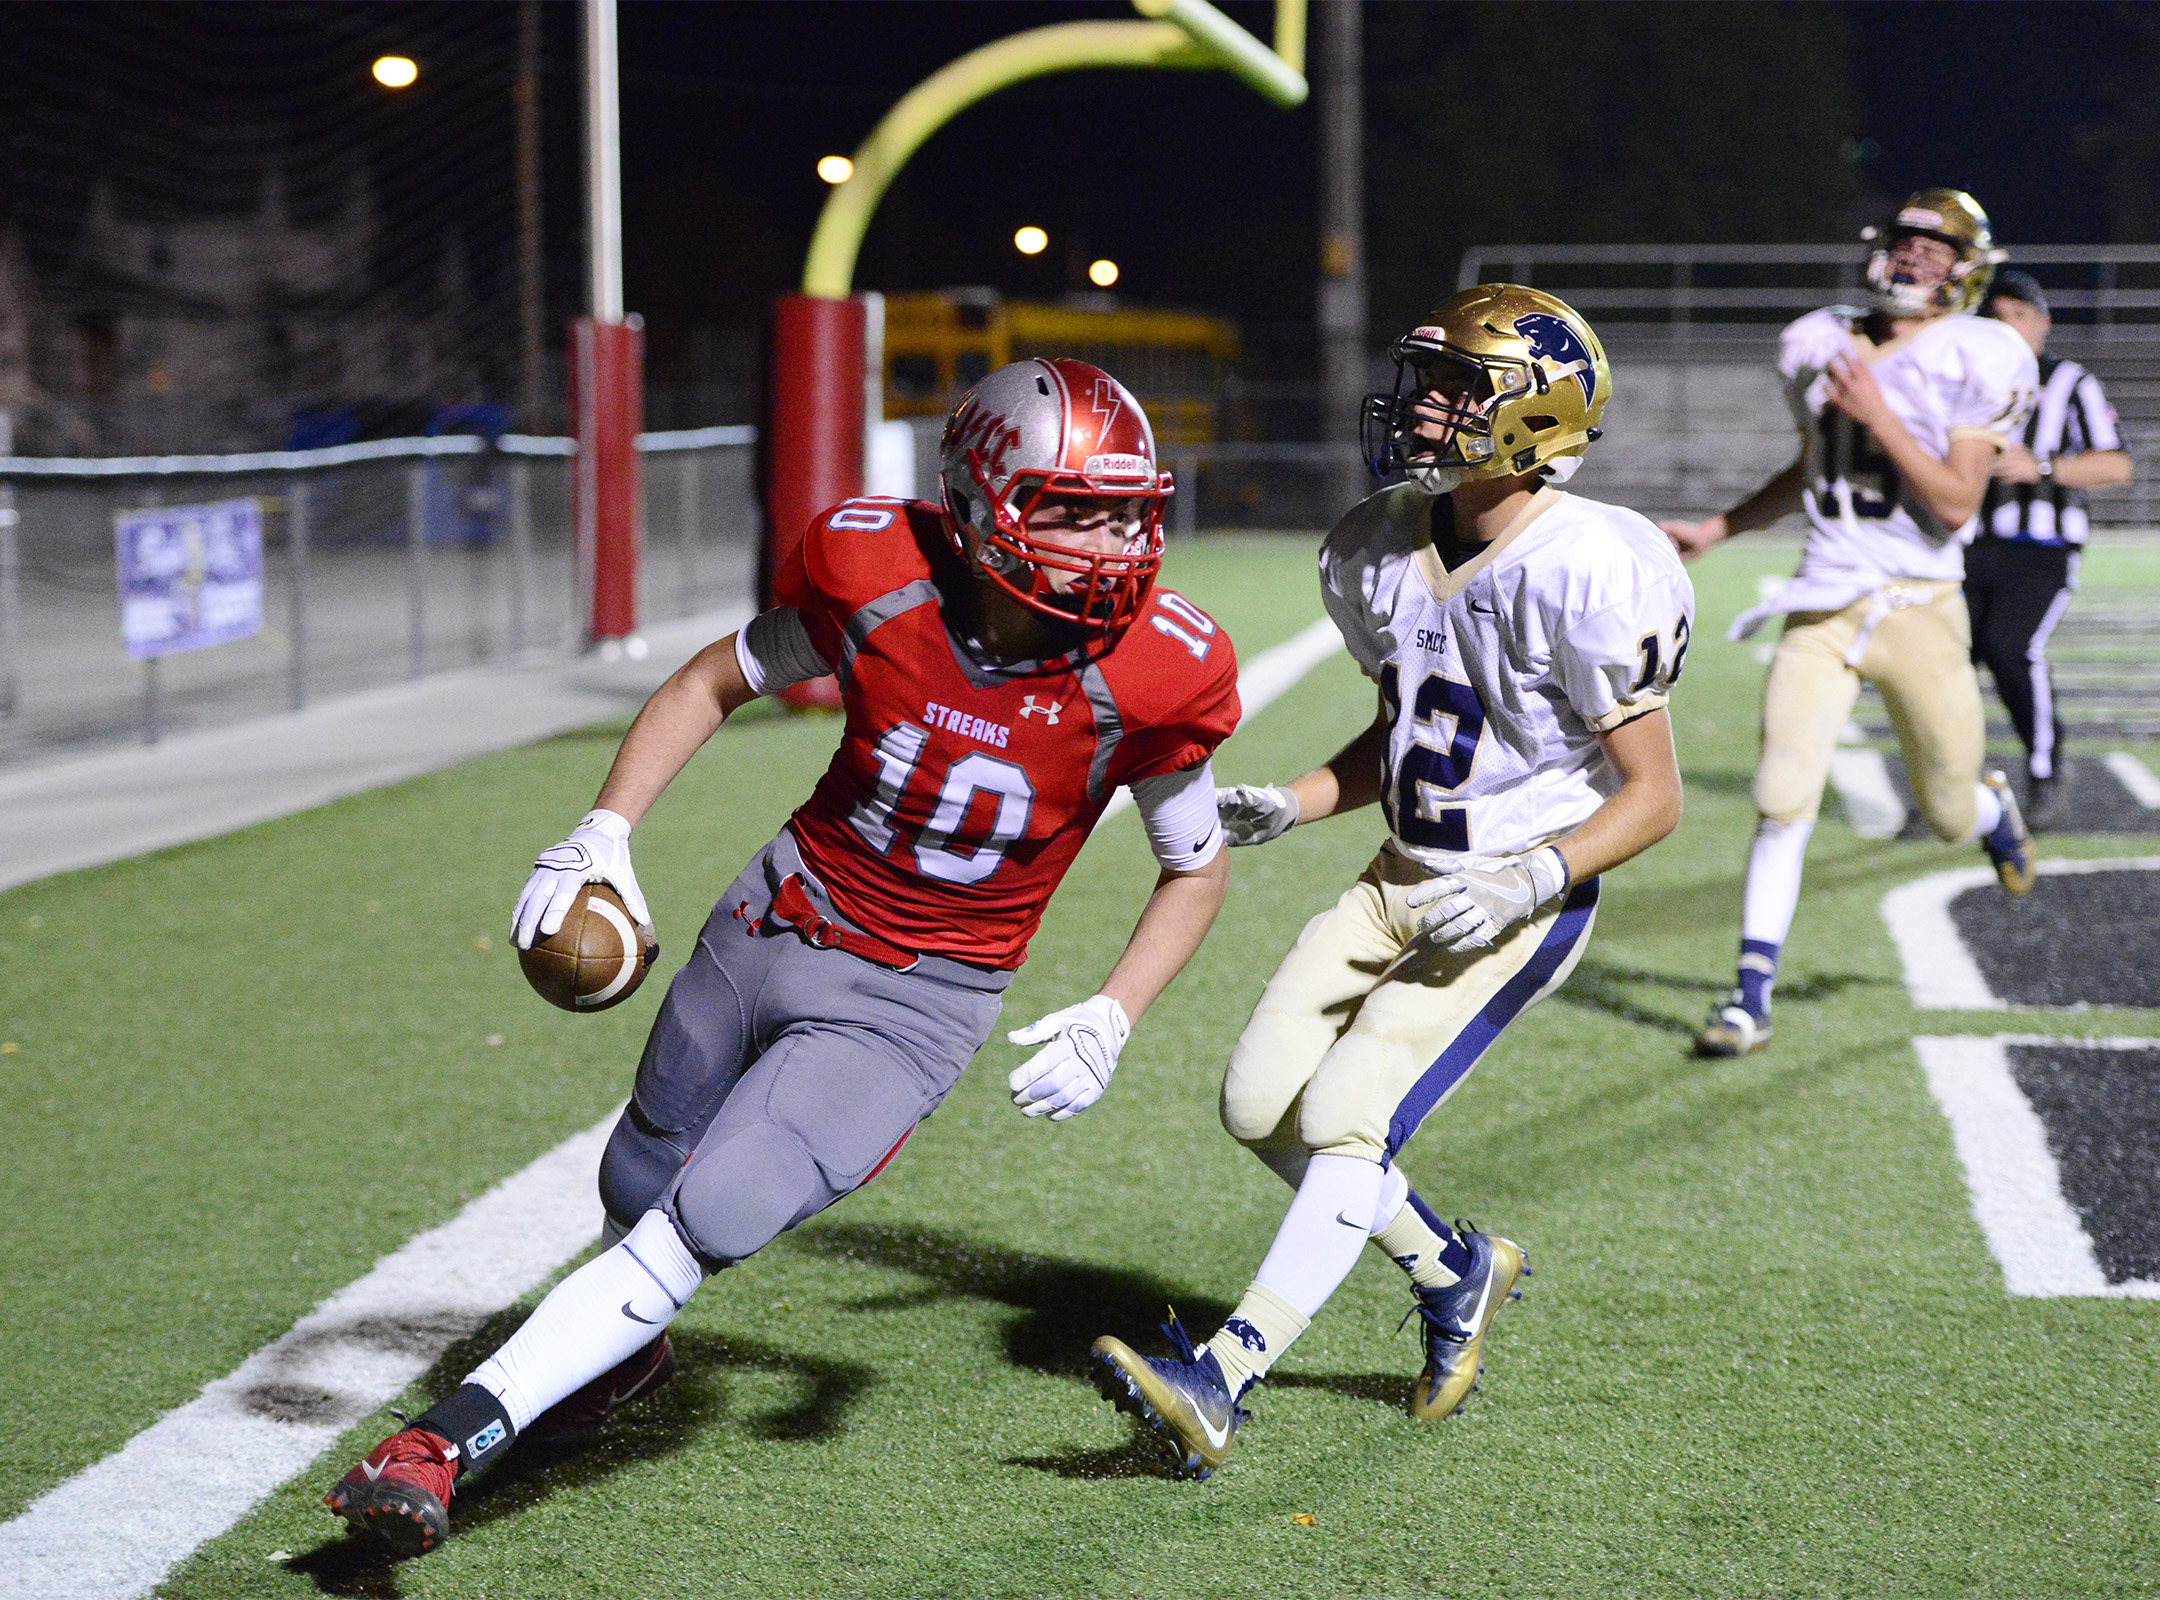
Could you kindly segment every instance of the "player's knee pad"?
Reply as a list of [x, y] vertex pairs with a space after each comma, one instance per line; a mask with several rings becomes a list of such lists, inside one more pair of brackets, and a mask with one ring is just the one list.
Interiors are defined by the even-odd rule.
[[816, 1161], [795, 1137], [767, 1122], [741, 1127], [710, 1148], [702, 1148], [685, 1169], [670, 1199], [670, 1213], [694, 1252], [711, 1269], [727, 1266], [756, 1253], [780, 1233], [831, 1198]]
[[1783, 825], [1814, 821], [1818, 815], [1827, 774], [1797, 752], [1781, 751], [1766, 745], [1752, 784], [1752, 797], [1758, 813], [1766, 819]]
[[608, 1220], [619, 1232], [628, 1232], [647, 1211], [657, 1204], [682, 1166], [688, 1150], [651, 1128], [632, 1105], [619, 1118], [603, 1154], [598, 1173], [599, 1196]]

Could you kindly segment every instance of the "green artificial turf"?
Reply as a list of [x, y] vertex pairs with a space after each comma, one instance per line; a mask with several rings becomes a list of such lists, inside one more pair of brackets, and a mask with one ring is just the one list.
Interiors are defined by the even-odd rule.
[[[1909, 1042], [1916, 1032], [2160, 1033], [2142, 1012], [2020, 1018], [1915, 1012], [1875, 906], [1894, 883], [1977, 859], [1972, 849], [1855, 840], [1831, 807], [1815, 837], [1769, 1054], [1736, 1063], [1692, 1060], [1686, 1044], [1707, 1002], [1731, 980], [1760, 667], [1721, 630], [1791, 551], [1739, 544], [1697, 565], [1701, 624], [1674, 707], [1689, 807], [1678, 835], [1609, 879], [1596, 936], [1569, 988], [1515, 1026], [1409, 1150], [1404, 1166], [1432, 1203], [1525, 1242], [1536, 1277], [1494, 1328], [1486, 1387], [1460, 1418], [1419, 1425], [1399, 1410], [1420, 1361], [1395, 1270], [1365, 1261], [1260, 1393], [1227, 1467], [1205, 1486], [1169, 1480], [1080, 1376], [1088, 1341], [1107, 1331], [1160, 1350], [1152, 1324], [1172, 1301], [1203, 1335], [1247, 1283], [1289, 1195], [1215, 1125], [1219, 1067], [1282, 948], [1363, 866], [1379, 832], [1372, 812], [1236, 856], [1230, 905], [1207, 948], [1135, 1034], [1110, 1095], [1070, 1125], [1023, 1121], [1007, 1104], [1000, 1040], [877, 1183], [706, 1288], [675, 1325], [684, 1377], [579, 1452], [514, 1460], [460, 1501], [450, 1543], [397, 1567], [355, 1555], [315, 1497], [394, 1421], [381, 1413], [169, 1578], [168, 1596], [1178, 1595], [2110, 1595], [2160, 1593], [2160, 1379], [2153, 1303], [2007, 1299]], [[107, 1453], [395, 1248], [619, 1101], [661, 986], [594, 1018], [552, 1012], [523, 988], [503, 930], [525, 863], [587, 805], [620, 728], [597, 728], [228, 837], [0, 895], [0, 1185], [0, 1518]], [[673, 964], [717, 891], [823, 769], [834, 724], [749, 715], [713, 741], [639, 831], [638, 864]], [[1013, 1025], [1087, 993], [1118, 950], [1154, 872], [1130, 816], [1082, 854], [1009, 997]], [[1316, 617], [1309, 542], [1238, 538], [1178, 547], [1170, 578], [1223, 621], [1248, 657]], [[1320, 760], [1369, 716], [1370, 687], [1338, 656], [1241, 730], [1216, 763], [1225, 781], [1288, 777]], [[2092, 554], [2087, 598], [2160, 582], [2154, 551]], [[512, 1311], [454, 1351], [408, 1401], [441, 1392], [516, 1324]], [[2051, 855], [2132, 854], [2136, 840], [2050, 839]]]

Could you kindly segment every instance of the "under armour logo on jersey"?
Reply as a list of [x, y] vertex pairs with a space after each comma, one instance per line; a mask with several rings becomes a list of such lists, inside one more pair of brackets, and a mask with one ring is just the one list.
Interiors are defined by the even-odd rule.
[[1264, 1336], [1249, 1320], [1234, 1315], [1224, 1325], [1224, 1331], [1234, 1335], [1244, 1347], [1256, 1353], [1265, 1353], [1267, 1346]]
[[1555, 363], [1559, 369], [1553, 376], [1573, 375], [1581, 383], [1586, 405], [1595, 401], [1595, 364], [1590, 351], [1575, 331], [1563, 318], [1547, 313], [1531, 313], [1515, 319], [1514, 328], [1526, 340], [1534, 357]]
[[1053, 700], [1046, 705], [1038, 705], [1034, 694], [1029, 694], [1025, 698], [1020, 714], [1026, 719], [1038, 714], [1044, 715], [1047, 725], [1053, 726], [1057, 724], [1063, 703]]

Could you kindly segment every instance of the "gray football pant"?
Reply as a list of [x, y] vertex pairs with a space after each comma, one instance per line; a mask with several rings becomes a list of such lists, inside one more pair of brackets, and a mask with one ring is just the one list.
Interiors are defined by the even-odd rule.
[[[866, 1182], [944, 1097], [994, 1027], [1010, 975], [929, 956], [902, 973], [842, 952], [812, 948], [793, 932], [753, 933], [783, 875], [802, 870], [792, 836], [785, 831], [753, 859], [715, 907], [688, 962], [674, 978], [649, 1036], [631, 1098], [602, 1159], [598, 1187], [611, 1223], [625, 1231], [654, 1206], [662, 1207], [708, 1272], [732, 1265]], [[802, 873], [820, 913], [838, 918], [821, 887]], [[751, 923], [733, 914], [746, 901]]]

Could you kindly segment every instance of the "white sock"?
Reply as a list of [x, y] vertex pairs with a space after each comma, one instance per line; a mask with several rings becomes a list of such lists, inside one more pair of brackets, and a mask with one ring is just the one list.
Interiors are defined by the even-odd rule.
[[649, 1211], [624, 1240], [584, 1265], [555, 1288], [512, 1337], [466, 1379], [496, 1394], [517, 1433], [526, 1429], [535, 1417], [651, 1342], [695, 1292], [704, 1274], [663, 1212]]
[[1377, 1234], [1391, 1222], [1407, 1203], [1410, 1190], [1409, 1181], [1399, 1166], [1391, 1165], [1383, 1170], [1381, 1184], [1370, 1229], [1371, 1234]]
[[1780, 946], [1784, 943], [1795, 914], [1802, 881], [1805, 848], [1814, 826], [1814, 818], [1782, 823], [1766, 818], [1759, 821], [1749, 855], [1744, 900], [1742, 938]]
[[1985, 784], [1976, 784], [1976, 839], [1985, 840], [2000, 824], [2003, 817], [2003, 810], [2000, 799], [1995, 790]]
[[1254, 1280], [1309, 1320], [1349, 1273], [1372, 1230], [1384, 1174], [1378, 1163], [1358, 1157], [1318, 1153], [1311, 1158], [1304, 1179]]

